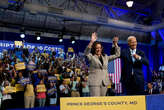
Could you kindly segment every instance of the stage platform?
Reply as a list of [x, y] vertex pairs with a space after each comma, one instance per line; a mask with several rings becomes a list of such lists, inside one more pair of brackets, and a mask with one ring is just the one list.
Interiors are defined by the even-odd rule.
[[160, 94], [159, 95], [135, 96], [115, 96], [97, 97], [69, 97], [61, 98], [60, 101], [60, 106], [55, 106], [39, 108], [25, 109], [7, 109], [10, 110], [164, 110], [164, 95]]
[[75, 98], [61, 98], [60, 103], [60, 110], [164, 110], [164, 95], [159, 94], [159, 95], [135, 96], [115, 96], [97, 97], [87, 97], [81, 98], [83, 97]]

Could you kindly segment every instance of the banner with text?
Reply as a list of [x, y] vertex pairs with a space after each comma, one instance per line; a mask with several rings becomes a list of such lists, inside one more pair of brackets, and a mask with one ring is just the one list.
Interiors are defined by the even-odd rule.
[[146, 110], [146, 107], [145, 96], [119, 96], [117, 97], [88, 97], [72, 98], [61, 98], [60, 101], [61, 110]]
[[[60, 51], [62, 49], [64, 52], [64, 45], [49, 45], [45, 44], [31, 43], [26, 43], [25, 41], [24, 46], [24, 48], [28, 48], [28, 49], [31, 53], [35, 48], [36, 46], [37, 48], [41, 53], [45, 51], [49, 52], [53, 50], [57, 53], [59, 53], [59, 49]], [[10, 49], [14, 49], [15, 47], [16, 44], [16, 47], [20, 48], [22, 45], [20, 45], [21, 43], [21, 41], [14, 41], [16, 42], [12, 41], [0, 40], [0, 52], [1, 52], [5, 49], [6, 50]]]

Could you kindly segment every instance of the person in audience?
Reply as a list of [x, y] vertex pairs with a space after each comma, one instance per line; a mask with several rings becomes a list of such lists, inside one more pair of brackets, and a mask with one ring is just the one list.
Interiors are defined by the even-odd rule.
[[149, 65], [149, 62], [144, 53], [144, 52], [138, 49], [137, 48], [137, 40], [135, 36], [129, 36], [127, 40], [129, 48], [123, 49], [121, 52], [122, 71], [121, 76], [121, 80], [123, 87], [124, 93], [128, 95], [140, 95], [144, 94], [144, 78], [142, 68], [143, 64], [147, 66]]
[[158, 94], [159, 92], [160, 91], [154, 88], [153, 87], [153, 83], [149, 82], [147, 85], [147, 88], [146, 95]]
[[57, 90], [56, 83], [54, 82], [49, 82], [49, 86], [47, 92], [48, 99], [49, 101], [49, 105], [52, 105], [50, 106], [54, 105], [53, 106], [57, 104]]
[[0, 82], [0, 108], [1, 110], [2, 98], [2, 91], [1, 80]]
[[79, 85], [80, 87], [78, 80], [77, 82], [77, 77], [73, 76], [72, 77], [70, 83], [71, 93], [71, 97], [80, 97], [79, 89]]
[[162, 87], [162, 92], [161, 90], [160, 94], [164, 94], [164, 84]]
[[38, 103], [39, 108], [40, 107], [44, 107], [46, 102], [46, 90], [47, 90], [43, 80], [40, 80], [40, 83], [38, 85], [41, 85], [45, 87], [41, 88], [44, 90], [38, 91], [37, 85], [36, 87], [36, 93], [37, 91], [36, 95], [36, 99]]
[[[17, 105], [17, 108], [23, 108], [24, 106], [24, 91], [17, 91], [16, 94], [16, 96], [15, 96], [18, 101], [19, 99], [20, 103], [19, 104], [15, 104]], [[18, 71], [18, 74], [16, 78], [16, 84], [19, 84], [23, 86], [23, 87], [25, 86], [21, 83], [24, 78], [23, 74], [24, 72], [25, 71], [22, 70]]]
[[70, 97], [70, 89], [68, 85], [65, 80], [62, 80], [62, 83], [59, 87], [60, 93], [60, 97]]
[[82, 77], [82, 83], [81, 81], [82, 85], [82, 97], [89, 97], [90, 95], [89, 89], [88, 78], [85, 76]]
[[4, 80], [2, 83], [2, 104], [1, 109], [3, 110], [7, 110], [5, 109], [11, 108], [12, 102], [12, 97], [11, 93], [8, 93], [5, 88], [8, 86], [10, 86], [10, 82], [8, 80]]
[[84, 52], [84, 53], [88, 60], [90, 66], [89, 67], [89, 74], [88, 78], [90, 93], [91, 96], [105, 96], [107, 91], [107, 86], [109, 85], [108, 68], [108, 62], [117, 58], [120, 57], [120, 47], [118, 47], [117, 42], [114, 42], [115, 49], [116, 53], [113, 55], [109, 56], [104, 53], [102, 44], [100, 42], [96, 41], [97, 39], [97, 33], [93, 32], [95, 33], [92, 33], [91, 39], [89, 44], [86, 48]]
[[25, 88], [24, 97], [25, 108], [33, 108], [35, 104], [35, 96], [33, 84], [27, 84]]

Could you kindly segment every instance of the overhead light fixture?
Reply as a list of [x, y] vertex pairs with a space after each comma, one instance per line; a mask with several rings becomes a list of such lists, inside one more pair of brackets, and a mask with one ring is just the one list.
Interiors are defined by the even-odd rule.
[[37, 36], [37, 40], [40, 40], [40, 36]]
[[126, 0], [126, 4], [128, 7], [132, 7], [134, 2], [133, 0], [128, 0], [127, 2]]
[[74, 44], [75, 44], [75, 37], [71, 37], [71, 43]]
[[60, 37], [59, 42], [63, 42], [63, 38], [62, 40]]
[[23, 33], [21, 33], [20, 36], [22, 39], [25, 38], [25, 34]]
[[20, 30], [20, 34], [21, 32], [20, 36], [22, 39], [25, 38], [25, 31], [23, 26]]
[[59, 42], [63, 42], [63, 35], [58, 35], [59, 41]]
[[42, 34], [38, 32], [36, 32], [35, 35], [37, 40], [40, 40], [41, 39], [40, 35]]

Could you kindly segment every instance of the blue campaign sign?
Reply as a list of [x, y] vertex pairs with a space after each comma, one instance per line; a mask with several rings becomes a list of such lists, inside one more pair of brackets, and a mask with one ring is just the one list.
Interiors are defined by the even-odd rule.
[[[24, 48], [26, 48], [30, 51], [28, 52], [32, 52], [35, 48], [36, 46], [40, 52], [41, 53], [43, 53], [45, 51], [48, 53], [50, 53], [53, 49], [58, 55], [59, 51], [63, 50], [64, 52], [64, 45], [49, 45], [45, 44], [31, 43], [26, 43], [25, 41], [24, 46]], [[0, 51], [2, 54], [2, 51], [10, 49], [14, 49], [15, 48], [14, 41], [10, 41], [0, 40]], [[15, 54], [19, 56], [21, 53], [22, 52], [18, 52]], [[20, 48], [20, 46], [16, 46], [19, 48]]]
[[147, 109], [145, 110], [164, 110], [164, 103], [163, 105], [164, 101], [164, 95], [160, 94], [156, 95], [150, 95], [146, 96], [146, 107]]

